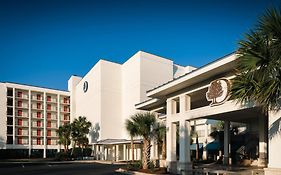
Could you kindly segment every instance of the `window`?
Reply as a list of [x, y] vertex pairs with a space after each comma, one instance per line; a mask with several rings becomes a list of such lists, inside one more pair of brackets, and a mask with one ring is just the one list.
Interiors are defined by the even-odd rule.
[[47, 132], [47, 136], [51, 136], [51, 130], [48, 130]]
[[39, 94], [37, 94], [37, 100], [41, 100], [41, 95]]
[[51, 127], [51, 122], [49, 120], [47, 123], [47, 127], [51, 128], [49, 127]]
[[22, 128], [18, 128], [18, 135], [22, 135]]
[[41, 130], [39, 129], [37, 129], [37, 136], [41, 136]]
[[7, 109], [7, 115], [13, 115], [13, 108], [9, 107]]
[[13, 118], [11, 117], [7, 117], [7, 125], [13, 125]]
[[18, 144], [22, 144], [22, 138], [20, 137], [18, 137]]
[[41, 145], [41, 139], [39, 138], [37, 138], [37, 145]]
[[13, 137], [11, 136], [7, 136], [7, 140], [6, 143], [9, 144], [13, 144]]
[[41, 112], [37, 112], [37, 118], [41, 118]]
[[18, 107], [22, 107], [22, 101], [18, 101]]
[[37, 103], [37, 109], [41, 109], [41, 103]]
[[65, 114], [64, 116], [64, 120], [68, 120], [68, 115]]
[[68, 103], [68, 99], [66, 98], [64, 98], [64, 103]]
[[47, 113], [47, 119], [51, 119], [51, 113]]
[[22, 98], [22, 94], [23, 96], [22, 92], [18, 92], [17, 95], [19, 98]]
[[64, 106], [64, 111], [67, 112], [68, 110], [67, 106]]
[[47, 110], [51, 110], [51, 105], [49, 103], [47, 106]]
[[47, 145], [51, 145], [51, 139], [47, 139]]
[[7, 134], [13, 134], [13, 127], [12, 126], [8, 126], [7, 129]]
[[12, 97], [13, 95], [13, 89], [8, 89], [7, 92], [7, 96], [8, 96]]
[[51, 96], [47, 96], [47, 101], [50, 102], [51, 102]]
[[41, 121], [37, 121], [37, 127], [41, 127]]
[[22, 114], [22, 110], [18, 110], [18, 116], [22, 116], [23, 112]]
[[22, 126], [22, 119], [18, 119], [18, 125], [21, 126]]
[[9, 106], [13, 106], [13, 99], [11, 98], [7, 98], [7, 105]]

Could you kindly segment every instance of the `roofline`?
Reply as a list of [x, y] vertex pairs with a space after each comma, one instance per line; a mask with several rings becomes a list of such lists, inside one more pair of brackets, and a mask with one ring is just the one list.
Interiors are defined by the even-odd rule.
[[7, 82], [0, 82], [1, 83], [7, 83], [19, 85], [28, 86], [38, 88], [48, 89], [58, 91], [69, 93], [69, 91], [58, 89], [45, 87], [41, 86], [33, 85], [22, 83], [11, 82], [5, 81]]
[[[158, 86], [147, 91], [146, 90], [147, 95], [148, 93], [152, 93], [152, 91], [154, 91], [164, 86], [169, 84], [182, 78], [186, 76], [195, 72], [197, 72], [210, 65], [220, 61], [224, 59], [229, 56], [233, 55], [237, 53], [238, 52], [234, 51], [215, 60], [210, 62], [209, 63], [202, 66], [189, 72], [178, 77], [174, 79], [162, 84], [163, 85]], [[150, 96], [149, 94], [148, 96]]]

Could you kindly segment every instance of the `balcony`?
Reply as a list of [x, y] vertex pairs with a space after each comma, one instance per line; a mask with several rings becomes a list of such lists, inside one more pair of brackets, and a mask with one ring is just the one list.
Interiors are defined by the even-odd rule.
[[16, 117], [19, 118], [28, 118], [28, 113], [24, 113], [20, 114], [21, 113], [16, 113]]
[[48, 103], [57, 103], [57, 97], [55, 96], [47, 96], [46, 101]]
[[28, 100], [28, 94], [22, 93], [24, 94], [17, 94], [15, 98], [17, 99], [21, 99]]
[[43, 95], [40, 96], [40, 97], [36, 95], [32, 95], [31, 100], [34, 101], [42, 102], [43, 100]]
[[17, 103], [16, 108], [23, 109], [28, 109], [29, 108], [28, 103], [21, 103], [23, 104], [18, 104]]
[[57, 107], [53, 106], [49, 107], [47, 105], [47, 111], [53, 112], [57, 112]]
[[64, 98], [60, 100], [61, 105], [62, 104], [69, 105], [70, 103], [70, 99], [68, 98]]
[[43, 108], [44, 110], [43, 105], [39, 105], [37, 106], [36, 104], [32, 104], [32, 109], [35, 110], [43, 110]]

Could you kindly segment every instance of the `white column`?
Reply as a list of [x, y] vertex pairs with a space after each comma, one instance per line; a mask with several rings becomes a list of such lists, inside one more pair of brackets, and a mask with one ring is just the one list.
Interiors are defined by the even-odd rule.
[[28, 135], [29, 137], [28, 136], [29, 144], [29, 156], [31, 156], [31, 149], [32, 143], [31, 134], [32, 136], [31, 125], [32, 114], [31, 111], [31, 92], [29, 89], [29, 95], [28, 99], [29, 97], [28, 106], [28, 112], [29, 122], [28, 127], [29, 127], [28, 131]]
[[262, 116], [258, 116], [259, 124], [259, 151], [258, 166], [263, 167], [265, 167], [267, 164], [267, 139], [268, 139], [267, 135], [267, 131], [268, 125], [267, 116], [261, 115]]
[[173, 101], [170, 99], [168, 99], [166, 103], [167, 107], [166, 106], [167, 111], [166, 126], [166, 131], [167, 129], [166, 136], [166, 155], [167, 153], [166, 163], [168, 167], [168, 171], [172, 172], [176, 171], [176, 133], [176, 124], [175, 124], [170, 121], [170, 117], [172, 117], [173, 110], [174, 104], [173, 106]]
[[179, 169], [178, 169], [180, 173], [182, 170], [186, 170], [192, 167], [188, 167], [188, 164], [190, 164], [190, 133], [188, 127], [189, 129], [189, 122], [184, 120], [181, 120], [180, 123], [179, 133], [180, 139], [179, 137], [180, 147], [180, 152]]
[[[205, 148], [208, 142], [208, 140], [207, 142], [208, 138], [209, 132], [208, 134], [209, 130], [209, 125], [207, 124], [206, 123], [204, 127], [205, 127], [204, 139], [203, 148]], [[203, 149], [203, 160], [207, 160], [207, 155], [208, 157], [207, 153], [207, 150], [205, 149]]]
[[229, 144], [230, 138], [230, 131], [229, 133], [230, 127], [230, 122], [228, 121], [224, 121], [224, 164], [227, 165], [229, 164], [230, 147], [230, 142]]
[[16, 134], [16, 129], [15, 131], [16, 122], [15, 119], [16, 121], [15, 114], [16, 114], [15, 109], [16, 102], [15, 101], [16, 98], [14, 97], [16, 97], [15, 88], [13, 88], [13, 145], [17, 144], [16, 143], [16, 136], [15, 138]]
[[43, 137], [44, 148], [43, 153], [43, 158], [46, 158], [46, 151], [47, 143], [45, 142], [47, 142], [46, 138], [47, 140], [46, 135], [46, 117], [47, 119], [46, 114], [46, 92], [44, 92], [44, 96], [43, 101], [44, 105], [43, 103], [44, 113], [44, 117], [43, 115], [44, 120], [44, 124]]
[[116, 153], [115, 158], [116, 161], [119, 161], [119, 145], [116, 145], [116, 150], [115, 148]]
[[[60, 96], [58, 93], [57, 98], [57, 128], [61, 127], [60, 126]], [[59, 153], [61, 149], [61, 145], [59, 144], [58, 144], [58, 151]]]
[[105, 154], [104, 149], [104, 145], [101, 145], [100, 147], [100, 151], [101, 155], [100, 153], [101, 157], [101, 160], [105, 160], [104, 157], [105, 159], [104, 154]]
[[127, 160], [126, 155], [126, 144], [123, 144], [123, 160]]
[[106, 160], [108, 160], [108, 148], [104, 148], [104, 153], [105, 151], [104, 158]]

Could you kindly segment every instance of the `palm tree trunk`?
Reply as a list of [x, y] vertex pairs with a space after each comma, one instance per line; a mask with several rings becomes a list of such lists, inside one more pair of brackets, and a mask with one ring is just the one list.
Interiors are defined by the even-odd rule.
[[132, 162], [134, 162], [134, 146], [133, 137], [131, 137], [131, 150], [132, 158]]
[[162, 145], [162, 160], [165, 160], [166, 158], [166, 141], [164, 138]]
[[199, 148], [198, 135], [196, 137], [196, 159], [198, 162], [199, 158]]
[[143, 164], [143, 169], [148, 169], [148, 166], [150, 154], [149, 148], [150, 150], [149, 144], [149, 140], [148, 140], [144, 138], [143, 143], [143, 162], [142, 160]]

